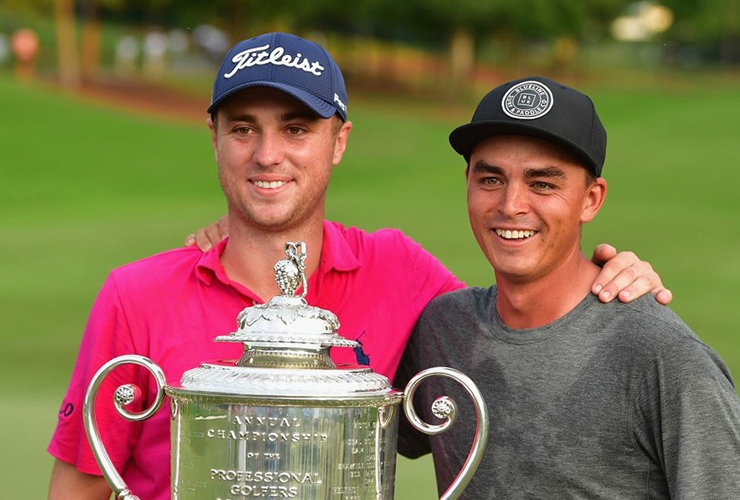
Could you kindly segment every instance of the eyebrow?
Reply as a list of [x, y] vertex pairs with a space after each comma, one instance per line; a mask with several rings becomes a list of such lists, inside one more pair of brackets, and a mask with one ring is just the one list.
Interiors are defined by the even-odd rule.
[[554, 166], [549, 167], [526, 169], [525, 172], [525, 177], [530, 178], [567, 178], [567, 175], [565, 171], [559, 168]]
[[[288, 122], [296, 120], [317, 121], [320, 119], [319, 115], [308, 110], [300, 110], [296, 111], [292, 111], [285, 113], [280, 116], [280, 120], [283, 122]], [[225, 116], [226, 120], [231, 122], [238, 121], [254, 122], [258, 120], [255, 115], [247, 113], [237, 113], [235, 114]]]
[[[548, 166], [550, 167], [534, 168], [528, 168], [524, 170], [524, 178], [567, 178], [567, 175], [565, 171], [555, 166]], [[472, 167], [472, 171], [477, 174], [493, 174], [505, 176], [506, 174], [503, 168], [495, 165], [492, 165], [482, 160], [478, 160]]]
[[499, 167], [490, 164], [482, 160], [478, 160], [472, 167], [472, 171], [479, 174], [482, 173], [496, 174], [503, 175], [504, 173], [503, 169]]

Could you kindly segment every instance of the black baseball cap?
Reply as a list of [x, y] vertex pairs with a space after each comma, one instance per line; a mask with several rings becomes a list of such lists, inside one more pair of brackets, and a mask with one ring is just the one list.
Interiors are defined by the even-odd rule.
[[479, 142], [490, 137], [500, 135], [525, 135], [545, 139], [561, 146], [575, 154], [597, 176], [601, 176], [606, 153], [606, 132], [589, 97], [574, 89], [542, 76], [531, 76], [506, 83], [495, 88], [482, 98], [470, 122], [454, 129], [448, 138], [452, 147], [468, 161], [473, 148]]
[[221, 103], [230, 96], [246, 88], [263, 86], [278, 89], [294, 97], [323, 118], [329, 118], [336, 113], [343, 121], [347, 121], [347, 94], [343, 77], [340, 69], [328, 51], [316, 43], [288, 33], [274, 32], [260, 35], [237, 43], [225, 56], [214, 82], [211, 102], [207, 112], [213, 114]]

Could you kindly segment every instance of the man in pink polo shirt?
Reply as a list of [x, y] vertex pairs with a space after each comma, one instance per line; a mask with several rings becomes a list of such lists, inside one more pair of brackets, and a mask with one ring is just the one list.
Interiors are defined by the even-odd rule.
[[[325, 196], [332, 168], [341, 161], [352, 126], [347, 119], [347, 97], [342, 74], [330, 55], [321, 46], [285, 33], [271, 33], [238, 43], [226, 56], [214, 83], [209, 122], [219, 177], [228, 204], [229, 236], [204, 254], [193, 245], [156, 255], [113, 270], [93, 305], [77, 361], [49, 451], [56, 459], [52, 474], [49, 500], [108, 499], [111, 492], [92, 455], [82, 424], [83, 399], [92, 375], [107, 361], [119, 355], [135, 353], [149, 357], [163, 369], [170, 381], [178, 382], [183, 372], [207, 360], [237, 358], [242, 347], [212, 342], [213, 337], [233, 331], [238, 312], [280, 293], [274, 280], [273, 263], [283, 258], [286, 241], [304, 241], [307, 247], [308, 303], [337, 314], [343, 336], [361, 342], [361, 348], [332, 350], [334, 361], [368, 364], [376, 371], [392, 379], [411, 331], [423, 308], [433, 298], [464, 285], [424, 249], [397, 230], [387, 229], [369, 233], [325, 220]], [[124, 423], [109, 403], [114, 388], [125, 382], [139, 385], [147, 402], [156, 389], [148, 373], [130, 366], [118, 368], [101, 386], [96, 413], [102, 439], [117, 469], [133, 492], [145, 500], [170, 499], [170, 444], [168, 411], [161, 411], [143, 423]], [[662, 303], [671, 299], [651, 267], [627, 253], [608, 265], [596, 282], [613, 295], [626, 286], [634, 297], [652, 290]]]

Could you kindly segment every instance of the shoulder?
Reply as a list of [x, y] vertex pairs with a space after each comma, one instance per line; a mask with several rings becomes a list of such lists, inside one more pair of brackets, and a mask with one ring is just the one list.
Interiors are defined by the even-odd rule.
[[614, 337], [629, 345], [635, 361], [644, 363], [646, 367], [650, 366], [659, 371], [674, 370], [681, 373], [696, 376], [702, 373], [713, 373], [715, 377], [732, 382], [729, 371], [720, 356], [707, 344], [674, 312], [669, 307], [658, 304], [652, 295], [647, 295], [629, 303], [611, 303], [602, 309], [605, 313], [602, 320], [607, 328], [614, 332]]
[[[460, 288], [464, 285], [434, 256], [420, 244], [398, 229], [384, 228], [373, 231], [367, 231], [354, 227], [347, 227], [335, 222], [326, 222], [325, 230], [330, 253], [335, 263], [343, 263], [346, 268], [350, 262], [370, 273], [382, 273], [386, 279], [393, 278], [398, 282], [404, 279], [410, 279], [416, 284], [429, 282], [432, 289], [441, 286], [444, 291]], [[443, 286], [438, 284], [440, 280], [446, 282]]]
[[653, 295], [649, 294], [628, 303], [614, 301], [607, 304], [602, 303], [594, 296], [590, 296], [585, 302], [589, 304], [578, 311], [576, 322], [584, 322], [576, 327], [580, 330], [584, 329], [602, 332], [613, 337], [618, 344], [628, 346], [642, 356], [651, 357], [661, 355], [678, 346], [700, 346], [702, 343], [698, 337], [679, 316], [668, 307], [657, 303]]
[[411, 238], [398, 229], [392, 228], [383, 228], [372, 231], [368, 231], [352, 226], [348, 227], [336, 222], [328, 222], [326, 227], [328, 228], [330, 236], [343, 238], [353, 249], [371, 250], [385, 252], [393, 251], [401, 249], [413, 252], [423, 251], [422, 246]]
[[134, 261], [116, 268], [110, 272], [108, 281], [112, 281], [122, 286], [145, 289], [191, 278], [196, 268], [203, 258], [205, 254], [196, 248], [190, 247], [183, 247], [166, 251]]
[[496, 285], [487, 288], [477, 287], [470, 287], [458, 290], [452, 291], [437, 297], [430, 303], [427, 309], [431, 314], [440, 311], [447, 311], [451, 309], [468, 308], [472, 307], [476, 308], [482, 305], [491, 305], [496, 297]]
[[615, 304], [623, 310], [618, 313], [648, 319], [653, 319], [661, 323], [672, 324], [677, 326], [682, 325], [686, 326], [681, 319], [670, 307], [659, 304], [652, 294], [646, 294], [627, 304], [616, 300], [609, 304]]
[[437, 297], [428, 304], [417, 323], [404, 353], [404, 357], [399, 371], [402, 375], [397, 379], [403, 387], [410, 376], [425, 368], [441, 365], [464, 369], [473, 352], [472, 345], [481, 346], [488, 346], [492, 312], [495, 307], [492, 301], [492, 295], [495, 291], [495, 286], [490, 288], [467, 288], [446, 293]]
[[624, 303], [616, 301], [608, 304], [602, 304], [594, 296], [591, 302], [597, 305], [595, 309], [605, 323], [609, 324], [618, 325], [627, 333], [631, 333], [634, 339], [648, 341], [652, 343], [657, 342], [662, 345], [669, 344], [677, 340], [699, 340], [696, 335], [681, 319], [677, 314], [668, 307], [658, 303], [652, 295], [648, 294], [628, 303]]
[[446, 327], [447, 325], [458, 330], [461, 325], [470, 325], [477, 324], [482, 317], [486, 321], [490, 321], [494, 306], [496, 294], [496, 285], [486, 288], [470, 287], [448, 292], [436, 297], [427, 305], [420, 318], [419, 325], [426, 330]]
[[171, 267], [194, 267], [201, 259], [205, 254], [195, 247], [183, 247], [168, 250], [122, 265], [113, 270], [114, 273], [121, 274], [136, 274], [148, 272], [152, 270], [159, 270]]

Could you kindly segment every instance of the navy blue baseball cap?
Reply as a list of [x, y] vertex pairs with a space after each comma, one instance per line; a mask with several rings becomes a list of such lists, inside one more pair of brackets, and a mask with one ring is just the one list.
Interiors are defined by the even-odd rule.
[[597, 176], [601, 176], [606, 154], [607, 135], [590, 98], [581, 92], [545, 77], [533, 76], [509, 82], [495, 88], [482, 98], [470, 122], [455, 129], [448, 138], [453, 149], [469, 161], [472, 150], [477, 143], [492, 136], [503, 135], [525, 135], [541, 138], [557, 144], [573, 153]]
[[297, 99], [323, 118], [331, 118], [336, 112], [343, 121], [347, 120], [347, 94], [342, 73], [330, 54], [318, 44], [291, 34], [275, 32], [265, 34], [237, 43], [225, 56], [214, 82], [211, 103], [207, 111], [212, 114], [224, 100], [238, 91], [252, 87], [271, 87], [282, 91]]

